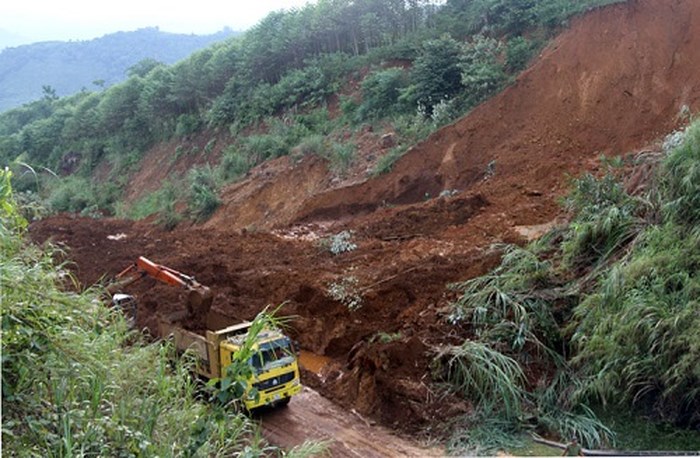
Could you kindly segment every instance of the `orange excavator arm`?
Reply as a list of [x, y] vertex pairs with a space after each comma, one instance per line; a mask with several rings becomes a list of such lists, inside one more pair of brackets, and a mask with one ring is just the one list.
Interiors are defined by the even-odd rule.
[[194, 278], [181, 273], [175, 270], [153, 262], [144, 257], [139, 257], [136, 263], [136, 267], [155, 279], [170, 285], [173, 286], [181, 286], [187, 288], [193, 284], [198, 284], [194, 279]]
[[125, 269], [116, 276], [116, 281], [107, 287], [107, 291], [112, 294], [121, 288], [133, 283], [147, 275], [157, 280], [172, 286], [179, 286], [188, 290], [187, 308], [190, 315], [206, 315], [210, 308], [213, 297], [210, 289], [199, 283], [192, 277], [165, 266], [153, 262], [144, 257], [139, 257], [136, 262]]

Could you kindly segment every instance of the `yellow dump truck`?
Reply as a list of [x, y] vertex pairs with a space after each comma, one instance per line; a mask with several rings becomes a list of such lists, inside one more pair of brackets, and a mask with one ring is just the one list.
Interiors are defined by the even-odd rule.
[[[221, 378], [233, 360], [233, 355], [240, 349], [252, 323], [245, 322], [214, 331], [208, 330], [201, 334], [186, 329], [180, 325], [194, 317], [205, 318], [209, 314], [213, 296], [208, 287], [200, 284], [192, 277], [139, 256], [136, 262], [117, 275], [115, 281], [106, 288], [112, 296], [112, 305], [126, 312], [133, 321], [136, 317], [136, 300], [128, 294], [115, 294], [116, 292], [142, 278], [147, 276], [172, 286], [183, 288], [187, 293], [186, 309], [164, 317], [159, 317], [158, 324], [159, 338], [172, 338], [176, 348], [181, 351], [193, 350], [198, 358], [196, 372], [207, 378]], [[264, 329], [258, 334], [253, 347], [255, 352], [249, 360], [253, 375], [248, 382], [248, 390], [244, 396], [243, 402], [248, 410], [267, 405], [286, 405], [294, 395], [301, 391], [301, 387], [297, 357], [292, 341], [278, 329]]]
[[[254, 345], [255, 354], [250, 358], [249, 363], [253, 370], [253, 378], [249, 381], [249, 390], [244, 397], [243, 402], [248, 410], [267, 405], [286, 405], [294, 394], [301, 392], [301, 387], [297, 357], [291, 340], [279, 331], [274, 329], [266, 329], [259, 333]], [[183, 351], [189, 349], [195, 352], [198, 358], [197, 372], [207, 378], [221, 378], [224, 374], [227, 366], [231, 364], [234, 354], [240, 349], [252, 323], [248, 322], [233, 325], [217, 331], [207, 331], [203, 335], [184, 329], [177, 324], [185, 315], [175, 314], [159, 320], [159, 334], [163, 337], [171, 337], [176, 348]]]

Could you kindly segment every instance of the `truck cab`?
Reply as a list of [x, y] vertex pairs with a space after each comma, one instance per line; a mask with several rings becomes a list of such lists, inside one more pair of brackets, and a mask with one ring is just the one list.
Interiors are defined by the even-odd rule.
[[[296, 352], [290, 339], [276, 330], [264, 330], [259, 335], [254, 347], [255, 353], [249, 360], [249, 365], [253, 368], [254, 376], [249, 382], [251, 388], [242, 400], [248, 410], [267, 405], [283, 405], [288, 403], [293, 395], [301, 391], [300, 379]], [[220, 354], [222, 369], [230, 364], [235, 354], [239, 349], [246, 335], [236, 335], [222, 342]]]
[[[254, 344], [255, 353], [248, 362], [253, 370], [253, 375], [248, 382], [249, 388], [243, 399], [244, 406], [249, 410], [268, 405], [286, 405], [292, 397], [302, 390], [296, 353], [291, 340], [277, 329], [266, 329], [259, 333]], [[251, 322], [244, 322], [215, 331], [208, 330], [202, 335], [185, 329], [177, 324], [184, 315], [178, 313], [159, 319], [159, 335], [164, 338], [171, 338], [176, 348], [181, 351], [192, 350], [198, 357], [197, 372], [208, 379], [221, 378], [233, 360], [235, 354], [241, 347], [251, 325]]]

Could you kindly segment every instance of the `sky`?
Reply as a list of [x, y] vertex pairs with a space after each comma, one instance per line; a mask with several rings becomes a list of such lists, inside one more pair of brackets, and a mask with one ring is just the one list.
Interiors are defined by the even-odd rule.
[[0, 48], [43, 41], [88, 40], [119, 31], [130, 31], [146, 27], [159, 27], [161, 31], [178, 33], [211, 34], [228, 27], [237, 31], [243, 31], [254, 25], [270, 12], [302, 6], [316, 0], [200, 0], [184, 2], [173, 0], [123, 0], [108, 2], [97, 2], [93, 0], [1, 0], [0, 5]]

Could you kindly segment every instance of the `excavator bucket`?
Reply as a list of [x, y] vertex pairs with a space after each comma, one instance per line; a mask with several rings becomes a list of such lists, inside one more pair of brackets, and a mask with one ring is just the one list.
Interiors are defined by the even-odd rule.
[[190, 317], [198, 317], [205, 318], [209, 311], [213, 300], [213, 295], [210, 289], [205, 286], [199, 285], [194, 287], [189, 291], [187, 301], [187, 307]]

